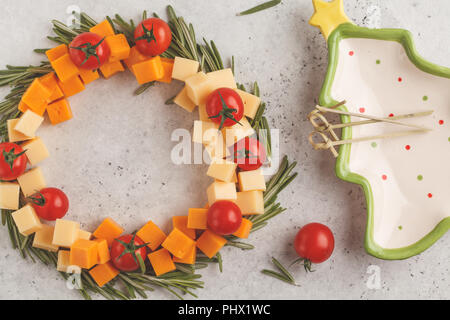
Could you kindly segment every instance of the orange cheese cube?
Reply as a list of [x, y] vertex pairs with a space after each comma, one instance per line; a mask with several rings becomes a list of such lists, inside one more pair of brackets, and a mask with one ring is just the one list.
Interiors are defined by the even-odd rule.
[[169, 235], [162, 244], [162, 247], [166, 249], [175, 256], [179, 258], [185, 258], [190, 251], [192, 246], [195, 242], [185, 234], [181, 231], [179, 229], [175, 228]]
[[45, 53], [49, 61], [51, 62], [69, 53], [68, 47], [66, 44], [62, 44], [60, 45], [45, 52]]
[[196, 234], [195, 229], [188, 228], [188, 216], [174, 216], [172, 219], [173, 227], [178, 229], [192, 239], [194, 239], [196, 238]]
[[110, 55], [109, 62], [113, 62], [123, 60], [128, 58], [130, 54], [130, 47], [128, 43], [127, 39], [124, 34], [116, 34], [118, 35], [113, 35], [106, 37], [105, 41], [108, 45], [110, 49], [111, 53]]
[[64, 97], [64, 93], [63, 92], [59, 86], [60, 85], [56, 85], [56, 87], [53, 93], [49, 99], [48, 98], [48, 103], [54, 102]]
[[132, 67], [133, 72], [139, 84], [143, 84], [154, 81], [158, 80], [164, 77], [164, 69], [162, 65], [161, 58], [157, 56], [146, 60], [146, 61], [134, 64]]
[[161, 79], [157, 80], [157, 81], [165, 83], [171, 83], [172, 81], [172, 74], [174, 66], [174, 59], [162, 58], [161, 59], [162, 66], [164, 70], [164, 75]]
[[58, 84], [64, 94], [66, 98], [73, 96], [81, 92], [85, 89], [85, 87], [79, 76], [76, 76], [64, 82], [59, 81]]
[[85, 86], [86, 85], [100, 78], [100, 75], [97, 70], [81, 69], [80, 70], [80, 77]]
[[98, 265], [91, 270], [90, 269], [89, 273], [99, 287], [102, 287], [109, 282], [115, 278], [120, 272], [109, 262], [107, 263]]
[[252, 228], [253, 223], [249, 220], [244, 218], [243, 217], [241, 225], [239, 228], [233, 235], [239, 238], [244, 238], [244, 239], [248, 238], [249, 235]]
[[216, 234], [209, 230], [206, 230], [199, 238], [197, 241], [197, 248], [201, 250], [204, 254], [210, 258], [214, 257], [227, 242], [228, 241], [224, 238]]
[[123, 61], [129, 70], [134, 73], [132, 69], [132, 67], [133, 65], [150, 59], [150, 57], [144, 55], [138, 50], [136, 46], [135, 46], [130, 49], [130, 53], [128, 57], [128, 58]]
[[113, 36], [115, 33], [113, 28], [107, 19], [102, 22], [91, 28], [90, 27], [90, 32], [94, 33], [102, 37], [104, 37]]
[[89, 269], [98, 263], [98, 243], [94, 241], [87, 240], [81, 239], [77, 239], [72, 245], [70, 249], [70, 262], [72, 265], [76, 265], [80, 267], [85, 269]]
[[98, 263], [100, 264], [104, 264], [111, 260], [108, 244], [108, 242], [104, 239], [96, 239], [93, 241], [97, 242], [98, 246]]
[[121, 235], [124, 231], [124, 229], [119, 226], [115, 221], [110, 218], [106, 218], [93, 233], [94, 236], [99, 239], [104, 239], [108, 242], [108, 246], [111, 246], [112, 242]]
[[120, 61], [117, 61], [113, 62], [108, 62], [101, 66], [100, 69], [100, 70], [102, 74], [105, 79], [108, 79], [115, 74], [119, 72], [123, 72], [125, 70], [121, 62]]
[[47, 104], [47, 100], [49, 99], [53, 92], [45, 86], [39, 78], [36, 78], [30, 85], [23, 95], [22, 98], [23, 103], [30, 109], [37, 114], [42, 115], [44, 114]]
[[64, 83], [68, 81], [78, 75], [79, 75], [79, 70], [77, 66], [73, 63], [69, 55], [70, 54], [66, 54], [51, 62], [51, 65], [56, 73], [60, 81]]
[[64, 94], [58, 84], [58, 80], [55, 73], [53, 72], [52, 72], [48, 74], [41, 77], [40, 80], [44, 86], [48, 88], [52, 93], [50, 97], [47, 99], [47, 103], [50, 103], [64, 97]]
[[173, 260], [176, 263], [189, 264], [193, 265], [196, 261], [196, 253], [197, 255], [196, 244], [192, 245], [191, 249], [188, 254], [184, 258], [180, 258], [174, 257]]
[[160, 276], [176, 269], [176, 267], [168, 250], [164, 249], [159, 250], [149, 254], [148, 257], [151, 264], [155, 272], [156, 276]]
[[22, 112], [23, 113], [24, 113], [28, 110], [30, 110], [30, 108], [21, 100], [18, 105], [18, 110]]
[[188, 214], [188, 218], [187, 227], [191, 229], [207, 230], [207, 225], [208, 209], [206, 208], [190, 208]]
[[51, 123], [54, 125], [70, 120], [73, 117], [71, 109], [69, 103], [66, 99], [62, 99], [48, 105], [47, 110], [48, 115]]
[[159, 248], [159, 247], [164, 241], [167, 237], [165, 233], [155, 224], [151, 221], [150, 221], [142, 227], [136, 234], [140, 239], [144, 241], [144, 243], [148, 243], [148, 247], [153, 251]]

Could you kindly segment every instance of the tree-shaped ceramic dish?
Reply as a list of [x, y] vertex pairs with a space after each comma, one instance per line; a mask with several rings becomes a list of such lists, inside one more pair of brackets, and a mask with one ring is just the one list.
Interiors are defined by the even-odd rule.
[[[382, 259], [404, 259], [420, 253], [429, 247], [450, 229], [450, 69], [433, 64], [425, 60], [417, 53], [410, 32], [400, 29], [369, 29], [354, 25], [346, 16], [343, 10], [343, 0], [324, 1], [313, 0], [315, 12], [309, 23], [320, 28], [328, 44], [329, 56], [329, 66], [319, 100], [320, 105], [330, 107], [343, 100], [347, 101], [341, 110], [383, 117], [433, 110], [433, 114], [428, 117], [405, 120], [410, 123], [428, 127], [433, 131], [418, 135], [348, 144], [340, 147], [336, 165], [336, 173], [339, 178], [362, 186], [367, 200], [367, 220], [365, 246], [368, 253]], [[342, 140], [399, 130], [397, 126], [387, 123], [348, 127], [342, 130]], [[349, 116], [340, 116], [343, 123], [360, 120]]]

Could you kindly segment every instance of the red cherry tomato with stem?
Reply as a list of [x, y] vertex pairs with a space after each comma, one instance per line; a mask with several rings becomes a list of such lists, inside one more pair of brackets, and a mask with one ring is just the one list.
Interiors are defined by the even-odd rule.
[[234, 233], [238, 230], [241, 225], [242, 221], [242, 213], [239, 207], [233, 202], [225, 200], [221, 200], [216, 202], [208, 209], [207, 220], [207, 224], [209, 229], [215, 233], [221, 235], [229, 235]]
[[301, 258], [296, 261], [302, 261], [306, 270], [311, 272], [311, 263], [321, 263], [329, 259], [333, 252], [335, 244], [334, 236], [330, 229], [325, 225], [318, 223], [310, 223], [301, 228], [295, 239], [294, 246], [297, 253]]
[[211, 93], [208, 97], [206, 101], [206, 111], [210, 119], [214, 122], [220, 124], [219, 129], [221, 129], [224, 127], [230, 127], [240, 123], [239, 122], [243, 118], [244, 112], [244, 105], [242, 100], [238, 93], [234, 90], [229, 88], [219, 88]]
[[144, 243], [138, 236], [129, 234], [130, 235], [124, 235], [114, 240], [112, 244], [110, 252], [112, 261], [115, 267], [120, 270], [126, 272], [136, 271], [139, 267], [143, 271], [145, 271], [145, 266], [144, 262], [146, 258], [147, 254], [147, 248], [148, 243]]
[[94, 70], [100, 68], [103, 64], [107, 62], [111, 54], [110, 49], [104, 38], [94, 33], [87, 32], [79, 35], [70, 43], [69, 48], [69, 52], [71, 59], [77, 67], [85, 69]]
[[14, 143], [5, 142], [0, 144], [0, 180], [7, 181], [11, 181], [15, 180], [25, 172], [27, 164], [27, 158], [25, 154], [26, 150], [23, 150], [22, 147]]
[[63, 218], [67, 214], [69, 207], [69, 202], [68, 198], [65, 193], [61, 190], [56, 188], [45, 188], [39, 192], [29, 197], [28, 200], [31, 204], [35, 210], [37, 215], [41, 218], [45, 220], [52, 221]]
[[266, 161], [267, 157], [265, 148], [259, 140], [255, 138], [249, 137], [239, 140], [234, 146], [234, 161], [242, 171], [251, 171], [259, 169]]
[[166, 51], [169, 47], [172, 41], [172, 33], [170, 28], [168, 24], [164, 21], [158, 18], [150, 18], [143, 21], [139, 24], [135, 30], [134, 35], [136, 46], [140, 53], [147, 56], [155, 56], [160, 55]]

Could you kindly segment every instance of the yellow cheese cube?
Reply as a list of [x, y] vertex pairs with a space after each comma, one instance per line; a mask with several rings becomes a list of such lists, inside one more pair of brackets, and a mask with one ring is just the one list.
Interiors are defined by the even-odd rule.
[[186, 87], [184, 87], [178, 94], [175, 98], [174, 101], [174, 103], [186, 110], [186, 111], [191, 112], [195, 109], [196, 106], [188, 96]]
[[237, 199], [236, 203], [241, 209], [243, 215], [249, 215], [264, 214], [264, 206], [263, 191], [247, 191], [245, 192], [237, 192]]
[[199, 68], [199, 62], [194, 60], [191, 60], [179, 57], [175, 57], [174, 62], [174, 64], [172, 74], [172, 78], [177, 80], [184, 81], [191, 76], [197, 73]]
[[254, 119], [255, 116], [261, 104], [261, 100], [260, 97], [259, 97], [238, 89], [236, 89], [237, 92], [240, 96], [244, 104], [244, 115], [249, 118]]
[[0, 209], [13, 210], [17, 210], [19, 209], [19, 205], [20, 187], [18, 183], [2, 182], [0, 182]]
[[38, 166], [35, 168], [30, 170], [26, 172], [17, 179], [20, 185], [22, 191], [25, 197], [30, 196], [38, 192], [46, 187], [45, 179], [41, 170]]
[[236, 185], [233, 183], [216, 181], [210, 185], [207, 190], [208, 203], [209, 205], [210, 206], [219, 200], [225, 200], [236, 201], [237, 199]]
[[11, 120], [7, 120], [8, 136], [9, 142], [18, 142], [33, 139], [34, 137], [35, 136], [30, 137], [23, 134], [19, 132], [14, 129], [20, 119], [9, 119]]
[[204, 72], [200, 72], [190, 77], [185, 80], [185, 86], [187, 90], [187, 94], [190, 99], [197, 105], [205, 103], [208, 96], [212, 91], [212, 86], [211, 82]]
[[54, 235], [53, 237], [52, 244], [67, 248], [70, 248], [73, 243], [77, 240], [80, 227], [80, 224], [77, 222], [67, 220], [57, 219], [55, 225]]
[[83, 230], [79, 229], [81, 230], [78, 230], [77, 240], [81, 239], [84, 240], [91, 240], [92, 234], [93, 233]]
[[20, 118], [16, 125], [15, 124], [14, 130], [15, 130], [29, 137], [34, 137], [37, 130], [43, 122], [44, 118], [42, 117], [30, 110], [27, 110]]
[[259, 170], [247, 171], [242, 171], [238, 173], [239, 187], [241, 192], [246, 191], [251, 191], [256, 190], [265, 191], [266, 189], [265, 179], [263, 174], [262, 173], [261, 169], [257, 169]]
[[70, 251], [63, 250], [59, 250], [58, 252], [57, 271], [66, 273], [70, 270], [68, 270], [71, 265], [70, 262]]
[[207, 121], [211, 122], [212, 121], [207, 113], [206, 108], [206, 103], [203, 103], [198, 106], [199, 114], [199, 120], [203, 121]]
[[215, 159], [213, 158], [221, 159], [226, 158], [230, 156], [230, 152], [226, 145], [222, 138], [222, 139], [216, 139], [218, 140], [214, 143], [210, 143], [205, 145], [205, 148], [209, 155], [210, 159]]
[[12, 213], [13, 219], [20, 233], [25, 236], [28, 236], [42, 229], [42, 225], [39, 218], [36, 213], [34, 209], [31, 205], [27, 205], [19, 210]]
[[255, 132], [248, 120], [245, 117], [240, 120], [240, 124], [236, 124], [231, 127], [224, 128], [222, 129], [222, 133], [225, 137], [226, 145], [229, 147], [233, 145], [238, 141], [246, 137], [251, 136], [256, 133]]
[[214, 143], [219, 140], [220, 137], [221, 139], [221, 134], [219, 130], [219, 125], [215, 123], [211, 122], [198, 121], [194, 121], [193, 140], [193, 142], [198, 143], [206, 144]]
[[209, 79], [211, 82], [212, 87], [212, 91], [213, 91], [219, 88], [227, 88], [236, 89], [237, 87], [235, 79], [232, 71], [229, 67], [228, 69], [224, 69], [208, 73], [207, 75]]
[[231, 161], [222, 159], [216, 159], [218, 158], [212, 160], [212, 162], [209, 167], [207, 173], [207, 175], [218, 180], [225, 182], [232, 182], [233, 174], [236, 172], [237, 164]]
[[49, 157], [49, 152], [47, 148], [43, 142], [41, 138], [38, 137], [30, 141], [26, 142], [21, 145], [24, 150], [26, 150], [26, 155], [30, 164], [34, 166]]
[[52, 244], [53, 237], [54, 231], [54, 227], [52, 226], [46, 225], [42, 225], [42, 229], [36, 231], [33, 242], [33, 247], [53, 252], [57, 252], [59, 248], [58, 246]]

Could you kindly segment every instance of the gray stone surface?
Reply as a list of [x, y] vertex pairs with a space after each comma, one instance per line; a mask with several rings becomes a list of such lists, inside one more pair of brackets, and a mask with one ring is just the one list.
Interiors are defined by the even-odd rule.
[[[305, 117], [315, 104], [327, 66], [327, 48], [318, 30], [306, 24], [312, 13], [311, 0], [287, 0], [276, 8], [246, 17], [236, 17], [235, 13], [261, 1], [170, 1], [181, 15], [193, 23], [198, 34], [216, 42], [225, 57], [236, 56], [237, 81], [248, 84], [257, 79], [268, 106], [268, 116], [273, 127], [281, 129], [281, 150], [298, 163], [299, 177], [280, 198], [287, 211], [285, 215], [278, 217], [266, 228], [254, 234], [250, 241], [257, 248], [249, 253], [231, 248], [223, 249], [224, 272], [220, 273], [214, 266], [202, 271], [206, 288], [197, 292], [202, 299], [341, 299], [450, 298], [449, 264], [450, 256], [449, 233], [423, 254], [404, 261], [382, 261], [367, 255], [363, 247], [365, 224], [365, 199], [359, 187], [341, 181], [334, 176], [334, 161], [329, 154], [313, 151], [305, 139], [311, 128]], [[210, 181], [205, 175], [206, 167], [199, 165], [177, 167], [170, 162], [171, 132], [177, 128], [191, 129], [196, 114], [191, 115], [174, 106], [165, 106], [164, 101], [178, 90], [179, 85], [159, 85], [140, 97], [131, 96], [136, 85], [130, 73], [124, 73], [108, 81], [97, 81], [83, 93], [71, 98], [75, 118], [64, 126], [52, 127], [47, 124], [39, 133], [47, 143], [52, 155], [42, 166], [49, 185], [64, 188], [71, 200], [71, 210], [68, 218], [84, 222], [83, 227], [92, 228], [107, 215], [113, 217], [131, 232], [150, 218], [168, 230], [171, 215], [186, 213], [188, 207], [202, 205], [206, 199], [204, 190]], [[3, 0], [0, 23], [2, 47], [0, 54], [1, 64], [20, 65], [39, 62], [42, 57], [32, 53], [32, 49], [52, 46], [45, 37], [50, 31], [49, 21], [55, 18], [66, 21], [66, 7], [74, 3], [99, 21], [105, 14], [121, 13], [124, 17], [138, 18], [143, 8], [164, 14], [167, 1], [109, 1]], [[359, 25], [374, 23], [382, 27], [398, 27], [410, 30], [414, 36], [419, 51], [428, 60], [448, 66], [450, 2], [446, 0], [425, 0], [369, 1], [346, 0], [346, 13]], [[5, 228], [0, 233], [0, 299], [79, 299], [78, 293], [66, 289], [64, 283], [56, 272], [39, 264], [23, 261], [10, 245]], [[315, 267], [316, 273], [307, 274], [299, 267], [291, 269], [300, 286], [294, 287], [261, 275], [260, 269], [271, 267], [270, 257], [275, 256], [287, 264], [296, 258], [291, 244], [299, 227], [313, 221], [325, 223], [333, 229], [336, 239], [336, 248], [331, 260]], [[369, 275], [366, 269], [372, 265], [379, 266], [381, 273], [381, 289], [369, 289], [366, 285]], [[151, 294], [151, 298], [172, 299], [171, 294], [158, 290]], [[379, 13], [379, 20], [368, 18], [374, 10]]]

